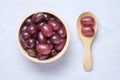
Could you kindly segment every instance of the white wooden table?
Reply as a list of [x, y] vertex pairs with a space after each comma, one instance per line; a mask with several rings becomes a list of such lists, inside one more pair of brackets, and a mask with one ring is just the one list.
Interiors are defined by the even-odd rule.
[[[0, 80], [120, 80], [120, 1], [118, 0], [0, 0], [0, 53]], [[70, 31], [71, 38], [70, 43], [65, 55], [58, 60], [54, 62], [47, 64], [37, 64], [25, 58], [21, 53], [16, 43], [16, 30], [20, 21], [25, 15], [33, 10], [37, 10], [35, 9], [48, 9], [53, 11], [61, 15], [66, 22]], [[99, 24], [99, 29], [96, 37], [92, 46], [93, 64], [93, 70], [90, 72], [85, 72], [82, 66], [83, 66], [83, 58], [84, 48], [79, 37], [77, 33], [76, 26], [77, 17], [84, 11], [90, 11], [94, 13], [97, 17]]]

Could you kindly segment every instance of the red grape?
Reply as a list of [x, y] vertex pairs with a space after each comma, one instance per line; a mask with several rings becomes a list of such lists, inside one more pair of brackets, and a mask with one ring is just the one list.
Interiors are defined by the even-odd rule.
[[54, 49], [52, 49], [50, 53], [50, 57], [53, 57], [57, 55], [59, 53]]
[[41, 27], [42, 26], [47, 23], [43, 22], [40, 22], [38, 25], [38, 28], [40, 31]]
[[27, 32], [22, 32], [22, 36], [24, 40], [26, 40], [32, 36]]
[[63, 48], [66, 42], [66, 40], [64, 39], [59, 40], [61, 41], [60, 44], [56, 44], [55, 47], [55, 48], [57, 51], [61, 51]]
[[36, 41], [34, 38], [29, 38], [27, 41], [27, 46], [28, 48], [32, 48], [35, 47]]
[[35, 24], [33, 24], [28, 27], [28, 31], [30, 34], [34, 34], [37, 33], [37, 28]]
[[21, 29], [21, 32], [27, 32], [28, 30], [28, 26], [27, 25], [23, 25]]
[[59, 44], [61, 39], [58, 35], [53, 35], [51, 38], [51, 42], [55, 44]]
[[39, 42], [40, 43], [45, 43], [46, 42], [46, 38], [40, 31], [38, 34], [38, 38], [37, 38]]
[[84, 26], [83, 28], [82, 26], [81, 32], [82, 32], [84, 36], [88, 37], [92, 37], [94, 34], [95, 33], [93, 27], [89, 26]]
[[44, 14], [44, 20], [47, 21], [50, 19], [50, 15], [45, 13]]
[[37, 57], [39, 60], [45, 60], [49, 58], [49, 55], [46, 55], [38, 54]]
[[51, 36], [53, 31], [51, 27], [49, 25], [45, 24], [42, 26], [41, 27], [41, 31], [43, 34], [44, 35], [47, 37], [50, 37]]
[[28, 26], [32, 24], [32, 21], [29, 17], [26, 21], [26, 23]]
[[54, 46], [49, 38], [47, 41], [47, 44], [49, 44], [52, 50], [54, 47]]
[[28, 49], [26, 50], [28, 54], [28, 55], [35, 58], [36, 56], [37, 58], [37, 51], [36, 53], [35, 49]]
[[89, 16], [84, 16], [86, 17], [81, 18], [81, 24], [85, 26], [94, 26], [95, 22], [93, 17]]
[[36, 47], [37, 52], [39, 52], [41, 54], [46, 55], [50, 53], [51, 51], [51, 49], [49, 45], [47, 44], [40, 44], [36, 45]]
[[21, 37], [23, 36], [20, 36], [20, 40], [21, 46], [25, 49], [27, 49], [27, 46], [26, 41]]
[[49, 20], [48, 23], [48, 25], [52, 27], [54, 31], [57, 31], [61, 26], [57, 21], [53, 20]]
[[57, 32], [60, 37], [62, 38], [66, 37], [66, 31], [65, 27], [61, 27]]
[[44, 18], [44, 16], [42, 12], [41, 12], [34, 14], [32, 17], [32, 21], [36, 23], [41, 22]]

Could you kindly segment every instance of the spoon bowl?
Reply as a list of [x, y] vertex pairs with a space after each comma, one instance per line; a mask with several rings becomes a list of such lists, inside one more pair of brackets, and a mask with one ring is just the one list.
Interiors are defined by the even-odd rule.
[[[84, 45], [85, 49], [84, 59], [83, 66], [86, 71], [90, 71], [92, 68], [92, 62], [91, 49], [90, 50], [91, 46], [91, 45], [93, 41], [97, 31], [98, 26], [96, 17], [95, 16], [95, 15], [90, 12], [85, 12], [81, 14], [78, 18], [77, 23], [77, 27], [78, 33]], [[95, 25], [93, 27], [95, 32], [93, 36], [89, 37], [84, 36], [82, 32], [81, 31], [81, 30], [83, 26], [80, 21], [83, 17], [86, 17], [84, 16], [89, 16], [93, 17], [93, 18], [95, 21]]]

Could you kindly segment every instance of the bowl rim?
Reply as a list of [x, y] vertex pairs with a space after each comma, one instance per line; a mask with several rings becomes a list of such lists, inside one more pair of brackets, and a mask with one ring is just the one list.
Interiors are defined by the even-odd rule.
[[[49, 10], [45, 10], [41, 9], [42, 10], [36, 10], [29, 13], [24, 17], [23, 18], [20, 23], [17, 29], [17, 43], [23, 55], [30, 60], [37, 63], [47, 63], [52, 62], [58, 59], [64, 54], [68, 47], [70, 39], [70, 36], [69, 31], [67, 25], [63, 19], [62, 17], [55, 13]], [[23, 23], [27, 18], [33, 14], [38, 13], [39, 12], [43, 12], [51, 14], [55, 16], [63, 23], [66, 30], [67, 36], [66, 42], [63, 49], [55, 56], [51, 58], [44, 60], [40, 60], [36, 58], [30, 57], [27, 53], [22, 47], [20, 43], [20, 38], [19, 40], [20, 34], [19, 36], [20, 32], [20, 29]]]

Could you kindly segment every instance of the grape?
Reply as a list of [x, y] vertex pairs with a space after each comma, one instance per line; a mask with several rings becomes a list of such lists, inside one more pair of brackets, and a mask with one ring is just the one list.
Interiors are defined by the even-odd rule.
[[40, 31], [38, 34], [38, 38], [37, 38], [39, 42], [40, 43], [45, 43], [46, 42], [46, 38]]
[[49, 55], [46, 55], [38, 54], [37, 57], [39, 60], [45, 60], [49, 58]]
[[41, 12], [34, 14], [32, 17], [32, 21], [36, 23], [41, 22], [44, 18], [44, 16], [42, 12]]
[[20, 40], [21, 46], [25, 49], [27, 49], [27, 46], [26, 41], [21, 37], [23, 36], [20, 36]]
[[50, 15], [45, 13], [44, 14], [44, 20], [47, 21], [50, 19]]
[[50, 53], [51, 51], [51, 49], [49, 45], [47, 44], [40, 44], [36, 45], [36, 47], [37, 52], [39, 52], [41, 54], [46, 55]]
[[28, 31], [30, 34], [34, 34], [37, 33], [37, 28], [35, 24], [33, 24], [28, 27]]
[[57, 55], [59, 53], [54, 49], [52, 49], [50, 53], [50, 57], [53, 57]]
[[49, 20], [48, 23], [48, 25], [52, 27], [54, 31], [57, 31], [61, 26], [57, 21], [53, 20]]
[[23, 25], [21, 29], [21, 32], [27, 32], [28, 30], [28, 26], [27, 25]]
[[82, 32], [84, 36], [88, 37], [92, 37], [94, 34], [95, 33], [93, 27], [89, 26], [84, 26], [83, 28], [82, 26], [81, 32]]
[[29, 56], [36, 58], [37, 56], [37, 51], [36, 53], [35, 49], [28, 49], [26, 50]]
[[32, 24], [32, 20], [29, 18], [25, 21], [28, 26]]
[[81, 18], [81, 24], [85, 26], [94, 26], [95, 22], [93, 17], [89, 16], [84, 16], [86, 17]]
[[33, 38], [29, 38], [27, 41], [27, 47], [30, 48], [34, 48], [36, 43], [36, 40]]
[[32, 36], [27, 32], [22, 32], [22, 36], [24, 40], [26, 40]]
[[43, 34], [44, 35], [47, 37], [50, 37], [51, 36], [53, 31], [51, 27], [49, 25], [45, 24], [42, 26], [41, 27], [41, 31]]
[[52, 50], [54, 47], [54, 46], [49, 38], [47, 41], [47, 44], [49, 44]]
[[51, 42], [55, 44], [59, 44], [61, 39], [58, 35], [54, 35], [50, 38], [51, 40]]
[[55, 48], [57, 51], [61, 51], [63, 48], [66, 42], [66, 40], [65, 39], [61, 39], [60, 42], [60, 44], [56, 44], [55, 47]]
[[39, 24], [38, 22], [38, 29], [41, 30], [41, 26], [42, 26], [47, 23], [43, 22], [40, 22]]
[[62, 38], [66, 37], [66, 31], [65, 27], [61, 27], [57, 32], [60, 37]]

